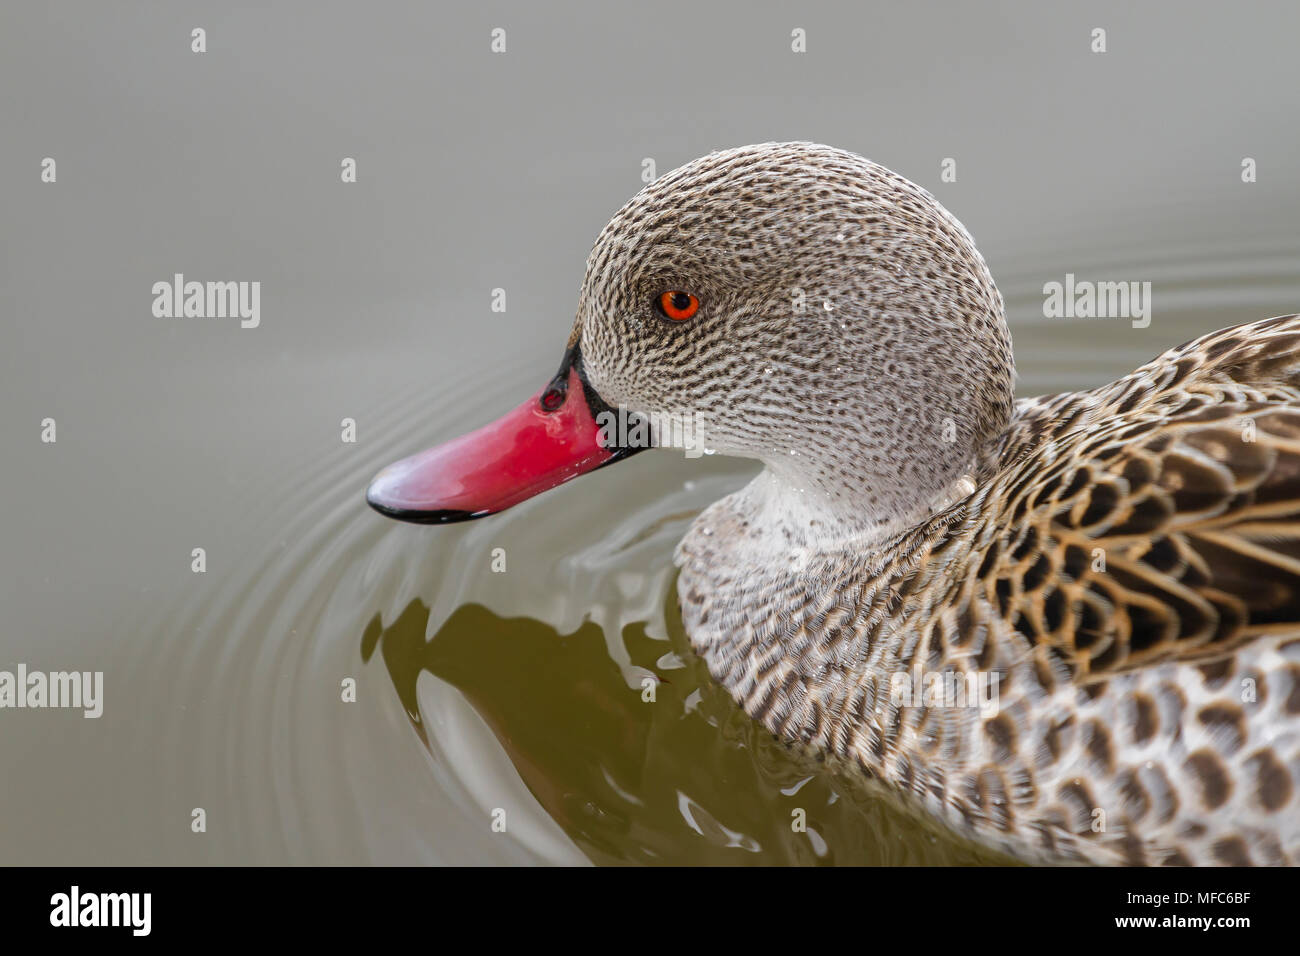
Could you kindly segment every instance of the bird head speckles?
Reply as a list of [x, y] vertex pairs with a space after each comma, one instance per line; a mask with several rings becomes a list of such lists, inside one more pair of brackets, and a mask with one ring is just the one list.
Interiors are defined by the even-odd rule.
[[[694, 416], [705, 423], [707, 444], [721, 453], [756, 458], [833, 509], [882, 519], [909, 514], [944, 493], [1001, 434], [1010, 416], [1014, 369], [1000, 296], [967, 231], [924, 190], [875, 163], [839, 149], [807, 143], [772, 143], [715, 152], [667, 174], [638, 193], [602, 230], [589, 257], [575, 328], [589, 380], [606, 402], [655, 417]], [[699, 310], [683, 321], [661, 306], [666, 291], [697, 297]]]

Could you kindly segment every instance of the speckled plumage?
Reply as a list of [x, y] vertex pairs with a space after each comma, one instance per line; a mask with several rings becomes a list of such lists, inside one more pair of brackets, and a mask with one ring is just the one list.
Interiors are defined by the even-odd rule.
[[[1012, 354], [1000, 296], [968, 233], [925, 191], [877, 165], [827, 146], [769, 143], [713, 154], [669, 174], [638, 194], [603, 231], [589, 261], [574, 332], [590, 382], [606, 401], [654, 416], [702, 416], [711, 447], [766, 463], [758, 479], [702, 512], [677, 549], [682, 617], [694, 648], [746, 712], [778, 736], [825, 755], [843, 771], [880, 778], [968, 836], [1032, 860], [1157, 864], [1300, 863], [1300, 316], [1287, 316], [1215, 333], [1167, 352], [1123, 379], [1090, 391], [1014, 402]], [[995, 675], [997, 710], [899, 703], [893, 682], [914, 673]], [[687, 288], [703, 302], [697, 321], [670, 324], [652, 314], [654, 294]]]

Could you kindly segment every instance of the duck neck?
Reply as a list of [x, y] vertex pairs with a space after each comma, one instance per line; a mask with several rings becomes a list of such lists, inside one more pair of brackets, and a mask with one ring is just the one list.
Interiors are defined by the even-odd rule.
[[[704, 659], [712, 676], [775, 735], [816, 743], [823, 750], [835, 720], [823, 721], [817, 715], [858, 713], [846, 704], [861, 688], [864, 675], [894, 673], [907, 632], [890, 624], [896, 604], [895, 584], [915, 543], [905, 532], [924, 523], [924, 518], [903, 517], [850, 531], [837, 512], [826, 507], [823, 499], [791, 487], [783, 476], [767, 468], [741, 490], [713, 504], [699, 515], [677, 549], [678, 587], [684, 625], [694, 651]], [[864, 727], [874, 727], [878, 718], [870, 710], [855, 717]], [[872, 773], [883, 772], [873, 760]]]
[[889, 492], [883, 483], [875, 482], [868, 476], [848, 474], [811, 478], [781, 464], [770, 464], [742, 491], [744, 508], [758, 525], [780, 531], [767, 537], [774, 547], [797, 546], [814, 552], [867, 554], [907, 531], [917, 527], [969, 496], [976, 488], [974, 460], [954, 476], [942, 478], [929, 487]]

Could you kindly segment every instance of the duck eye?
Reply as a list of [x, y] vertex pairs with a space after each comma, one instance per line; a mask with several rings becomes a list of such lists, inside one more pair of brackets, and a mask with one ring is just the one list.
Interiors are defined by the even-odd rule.
[[690, 319], [697, 313], [700, 304], [697, 296], [681, 291], [665, 291], [658, 299], [658, 308], [664, 316], [675, 321], [684, 321]]

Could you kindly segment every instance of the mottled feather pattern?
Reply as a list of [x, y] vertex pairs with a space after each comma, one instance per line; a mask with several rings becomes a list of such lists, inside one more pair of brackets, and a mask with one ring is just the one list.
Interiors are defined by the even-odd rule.
[[[1300, 855], [1300, 443], [1300, 362], [1279, 362], [1261, 343], [1269, 337], [1300, 342], [1300, 317], [1289, 316], [1221, 332], [1167, 353], [1130, 376], [1094, 391], [1021, 401], [996, 464], [969, 499], [866, 555], [842, 551], [819, 555], [800, 568], [727, 570], [728, 555], [712, 545], [750, 532], [727, 498], [704, 513], [678, 550], [679, 592], [688, 633], [713, 674], [769, 730], [896, 785], [974, 838], [1030, 859], [1153, 864], [1293, 864]], [[991, 720], [968, 708], [893, 707], [888, 678], [919, 665], [929, 672], [981, 670], [999, 674], [1000, 706]], [[1232, 378], [1246, 368], [1270, 376], [1247, 384]]]
[[[1089, 391], [1016, 401], [1011, 343], [1001, 297], [971, 235], [926, 191], [863, 157], [814, 143], [768, 143], [709, 154], [651, 183], [615, 215], [592, 248], [572, 336], [593, 389], [608, 403], [654, 417], [702, 418], [709, 447], [765, 464], [753, 482], [702, 512], [677, 549], [685, 630], [715, 679], [765, 728], [855, 776], [876, 778], [969, 837], [1034, 861], [1151, 864], [1300, 864], [1300, 321], [1293, 315], [1214, 333], [1172, 349], [1118, 381]], [[940, 706], [898, 698], [893, 682], [915, 672], [997, 680], [996, 707]], [[667, 322], [652, 305], [669, 288], [699, 296], [699, 313], [689, 322]]]
[[[764, 144], [710, 155], [667, 174], [634, 197], [603, 229], [589, 258], [574, 331], [592, 385], [607, 403], [656, 416], [693, 416], [706, 422], [711, 447], [724, 454], [753, 457], [844, 504], [843, 516], [884, 523], [940, 493], [969, 468], [979, 437], [1000, 435], [1011, 415], [1013, 376], [1010, 337], [1002, 318], [1002, 300], [968, 233], [929, 194], [885, 168], [840, 150], [809, 144]], [[876, 469], [870, 487], [863, 490], [842, 454], [850, 426], [869, 454], [893, 444], [895, 465]], [[664, 289], [685, 289], [699, 296], [702, 310], [691, 323], [667, 323], [652, 306]], [[913, 325], [920, 318], [952, 344], [941, 351], [915, 339]], [[928, 427], [900, 433], [898, 414]], [[945, 423], [960, 440], [937, 440]]]

